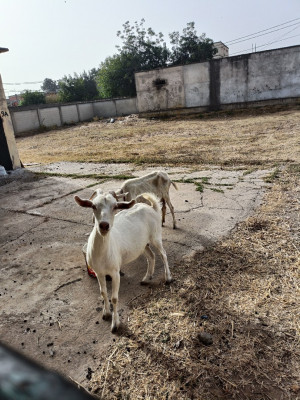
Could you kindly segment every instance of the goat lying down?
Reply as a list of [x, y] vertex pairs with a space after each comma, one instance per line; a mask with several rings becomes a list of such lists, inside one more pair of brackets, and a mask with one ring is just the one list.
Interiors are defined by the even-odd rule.
[[146, 192], [155, 194], [161, 200], [162, 204], [162, 226], [165, 222], [166, 208], [166, 203], [170, 209], [172, 215], [173, 221], [173, 228], [176, 229], [176, 222], [174, 212], [174, 208], [170, 200], [169, 191], [171, 184], [178, 190], [177, 186], [170, 178], [166, 172], [162, 171], [156, 171], [141, 177], [137, 178], [129, 179], [124, 182], [121, 187], [117, 192], [117, 195], [122, 194], [124, 195], [124, 200], [129, 201], [135, 198], [139, 195]]
[[[164, 263], [166, 284], [172, 281], [166, 254], [162, 244], [162, 233], [159, 200], [151, 193], [144, 194], [137, 199], [129, 202], [118, 202], [115, 192], [103, 193], [99, 188], [89, 200], [75, 196], [75, 200], [79, 206], [92, 209], [94, 217], [94, 226], [88, 240], [86, 255], [87, 264], [94, 270], [98, 279], [101, 294], [104, 300], [103, 319], [108, 319], [111, 315], [107, 292], [105, 276], [110, 275], [112, 279], [112, 293], [111, 300], [113, 308], [111, 331], [115, 332], [119, 326], [118, 303], [118, 297], [120, 282], [120, 270], [121, 266], [129, 263], [138, 258], [141, 254], [145, 254], [148, 264], [147, 271], [142, 281], [145, 285], [152, 279], [155, 266], [155, 256], [149, 245], [154, 246], [160, 254]], [[114, 215], [117, 209], [122, 211]]]

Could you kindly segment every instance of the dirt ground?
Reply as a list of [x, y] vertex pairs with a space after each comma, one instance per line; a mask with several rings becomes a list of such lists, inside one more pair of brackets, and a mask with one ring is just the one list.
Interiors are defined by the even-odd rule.
[[[299, 279], [299, 152], [300, 112], [296, 110], [281, 110], [274, 114], [216, 116], [210, 119], [163, 121], [139, 121], [135, 116], [108, 124], [102, 121], [17, 139], [18, 146], [25, 169], [0, 180], [0, 218], [2, 227], [0, 237], [1, 318], [0, 331], [2, 340], [47, 366], [63, 373], [95, 395], [106, 399], [297, 399], [299, 395]], [[175, 282], [167, 288], [163, 283], [162, 263], [157, 256], [156, 274], [150, 287], [138, 285], [144, 273], [144, 258], [123, 269], [120, 293], [122, 326], [117, 336], [110, 333], [110, 323], [101, 320], [102, 303], [97, 282], [87, 275], [81, 249], [92, 227], [91, 215], [75, 205], [73, 198], [75, 193], [87, 198], [98, 185], [108, 190], [118, 187], [126, 177], [141, 175], [162, 166], [178, 184], [179, 190], [170, 191], [180, 229], [172, 230], [170, 214], [162, 234]], [[93, 134], [96, 138], [91, 151], [87, 150]], [[156, 146], [160, 143], [167, 151], [159, 153]], [[90, 163], [97, 157], [102, 163]], [[115, 164], [103, 163], [114, 158]], [[105, 159], [103, 149], [109, 149]]]
[[124, 163], [133, 162], [137, 164], [174, 165], [215, 165], [224, 166], [241, 165], [254, 166], [295, 161], [299, 161], [299, 133], [300, 115], [299, 106], [291, 108], [287, 107], [268, 109], [233, 112], [225, 112], [195, 115], [189, 119], [176, 118], [165, 120], [139, 118], [135, 115], [117, 119], [114, 123], [109, 123], [105, 120], [82, 124], [74, 127], [45, 132], [37, 136], [28, 136], [18, 139], [18, 146], [22, 161], [28, 163], [49, 163], [61, 161], [108, 163]]

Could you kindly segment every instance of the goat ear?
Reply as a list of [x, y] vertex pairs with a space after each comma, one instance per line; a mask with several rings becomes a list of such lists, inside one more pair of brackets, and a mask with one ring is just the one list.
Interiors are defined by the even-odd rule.
[[94, 191], [90, 198], [88, 199], [91, 200], [97, 195], [97, 191]]
[[91, 208], [95, 208], [95, 207], [92, 201], [84, 199], [79, 198], [78, 196], [74, 196], [74, 198], [77, 204], [82, 207]]
[[134, 200], [129, 201], [131, 202], [118, 202], [116, 205], [116, 209], [128, 209], [135, 205], [136, 203], [136, 201]]
[[124, 193], [118, 193], [118, 190], [117, 192], [113, 191], [109, 191], [109, 192], [117, 201], [122, 198], [126, 199], [125, 198], [125, 197], [128, 193], [129, 192], [122, 194]]
[[100, 188], [99, 188], [95, 190], [89, 199], [90, 200], [91, 200], [98, 195], [103, 194], [103, 190]]
[[117, 193], [116, 195], [115, 191], [111, 191], [113, 190], [109, 191], [109, 195], [110, 194], [117, 200], [118, 200]]

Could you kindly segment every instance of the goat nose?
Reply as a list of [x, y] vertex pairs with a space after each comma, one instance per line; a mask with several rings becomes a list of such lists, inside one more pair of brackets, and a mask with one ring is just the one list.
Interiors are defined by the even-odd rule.
[[100, 230], [104, 231], [108, 231], [109, 229], [109, 223], [105, 222], [100, 222], [99, 226], [100, 228]]

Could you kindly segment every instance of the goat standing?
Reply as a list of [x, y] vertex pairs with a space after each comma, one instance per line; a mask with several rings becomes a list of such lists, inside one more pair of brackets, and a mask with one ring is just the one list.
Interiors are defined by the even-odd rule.
[[[127, 202], [119, 202], [115, 193], [103, 194], [101, 190], [97, 190], [95, 197], [90, 200], [84, 200], [75, 195], [75, 201], [82, 207], [92, 208], [95, 220], [93, 229], [88, 239], [86, 257], [87, 263], [95, 272], [97, 276], [100, 288], [101, 294], [104, 300], [103, 319], [108, 319], [111, 315], [108, 298], [105, 276], [110, 275], [112, 279], [112, 293], [111, 300], [113, 308], [111, 331], [115, 332], [119, 326], [118, 303], [118, 297], [120, 282], [120, 269], [122, 265], [130, 263], [136, 259], [142, 254], [146, 256], [148, 264], [147, 272], [142, 281], [145, 285], [152, 279], [155, 265], [155, 256], [149, 245], [153, 245], [159, 252], [163, 260], [165, 271], [165, 281], [169, 284], [172, 280], [169, 268], [166, 253], [162, 244], [162, 233], [160, 211], [158, 199], [152, 194], [148, 193], [142, 195], [150, 205], [143, 203], [138, 203], [134, 200]], [[124, 210], [115, 215], [115, 210]]]
[[166, 208], [166, 202], [170, 210], [172, 215], [173, 221], [173, 228], [176, 229], [176, 223], [174, 211], [174, 208], [170, 200], [169, 191], [171, 184], [178, 190], [177, 186], [170, 178], [166, 172], [162, 171], [156, 171], [141, 177], [137, 178], [129, 179], [124, 182], [118, 192], [118, 194], [124, 194], [124, 200], [129, 201], [139, 195], [146, 192], [155, 194], [161, 200], [162, 204], [162, 226], [165, 222]]

